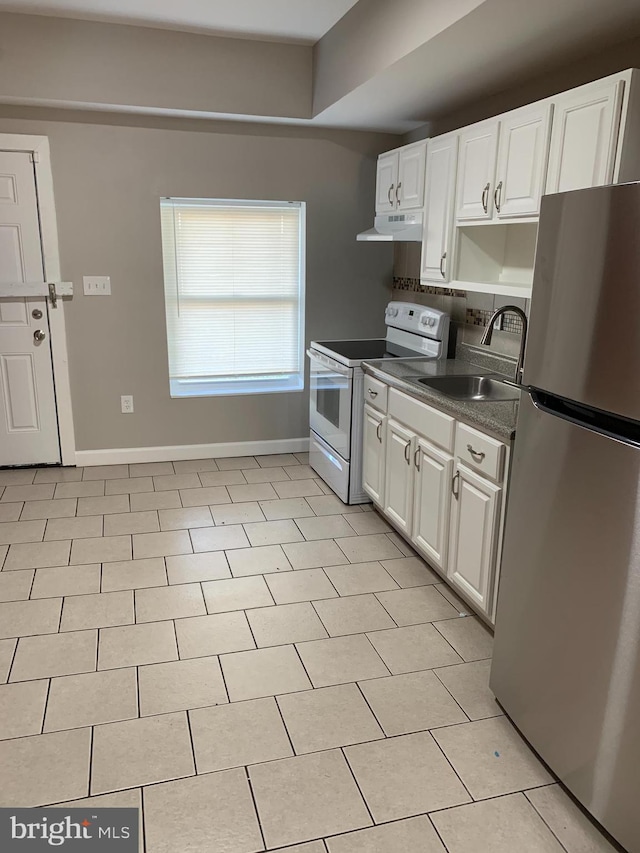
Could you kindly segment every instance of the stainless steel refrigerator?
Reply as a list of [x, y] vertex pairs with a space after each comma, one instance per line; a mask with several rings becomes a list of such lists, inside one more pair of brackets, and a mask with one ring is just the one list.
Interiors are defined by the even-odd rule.
[[546, 196], [542, 201], [524, 379], [529, 393], [523, 393], [517, 424], [498, 603], [491, 686], [499, 702], [527, 740], [573, 794], [629, 853], [640, 853], [640, 182]]

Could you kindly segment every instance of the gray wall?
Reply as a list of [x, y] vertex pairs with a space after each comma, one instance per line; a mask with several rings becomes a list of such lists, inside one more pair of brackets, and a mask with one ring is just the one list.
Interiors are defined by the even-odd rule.
[[310, 46], [221, 37], [134, 26], [0, 12], [0, 98], [10, 102], [83, 108], [88, 105], [126, 109], [171, 110], [242, 115], [309, 118], [311, 114], [312, 51]]
[[525, 83], [515, 86], [505, 85], [503, 90], [490, 97], [473, 100], [453, 112], [443, 111], [429, 122], [406, 136], [402, 141], [409, 142], [439, 135], [491, 117], [629, 68], [640, 68], [640, 38], [636, 37], [587, 55], [547, 74], [537, 76]]
[[[141, 127], [112, 124], [114, 117], [81, 115], [82, 122], [1, 117], [0, 132], [48, 135], [50, 139], [63, 278], [73, 280], [77, 292], [66, 308], [74, 418], [78, 450], [295, 438], [308, 434], [308, 392], [238, 397], [171, 399], [169, 395], [159, 212], [160, 196], [244, 198], [301, 200], [307, 203], [307, 339], [384, 334], [383, 308], [391, 293], [392, 247], [355, 242], [356, 232], [370, 226], [374, 208], [375, 154], [395, 144], [395, 138], [370, 134], [192, 122], [187, 130]], [[111, 275], [112, 297], [82, 296], [82, 275]], [[120, 414], [120, 394], [134, 394], [135, 414]]]

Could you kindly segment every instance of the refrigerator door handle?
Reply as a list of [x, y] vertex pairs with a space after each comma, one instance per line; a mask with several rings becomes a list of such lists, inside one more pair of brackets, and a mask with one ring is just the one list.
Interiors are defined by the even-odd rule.
[[534, 406], [541, 411], [570, 422], [576, 425], [636, 447], [640, 447], [640, 422], [594, 408], [550, 394], [532, 387], [529, 391]]

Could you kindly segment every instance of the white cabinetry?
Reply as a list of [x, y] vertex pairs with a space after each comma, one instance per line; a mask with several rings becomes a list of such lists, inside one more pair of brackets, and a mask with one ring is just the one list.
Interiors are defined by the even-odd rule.
[[552, 106], [548, 103], [543, 103], [510, 112], [501, 118], [495, 182], [493, 196], [495, 216], [499, 219], [539, 215], [541, 198], [545, 184]]
[[375, 395], [373, 406], [382, 408], [389, 414], [376, 410], [368, 401], [364, 403], [364, 488], [397, 530], [401, 532], [437, 571], [488, 619], [492, 619], [495, 594], [497, 558], [504, 515], [502, 495], [506, 474], [507, 449], [501, 442], [398, 390], [368, 376], [364, 383]]
[[451, 498], [454, 461], [452, 456], [419, 437], [414, 455], [415, 473], [413, 534], [413, 542], [425, 555], [431, 564], [446, 572], [447, 563]]
[[413, 468], [412, 459], [415, 434], [389, 417], [386, 426], [386, 458], [384, 484], [384, 500], [383, 507], [384, 511], [392, 520], [398, 529], [410, 536], [412, 525], [413, 493]]
[[384, 477], [385, 469], [385, 442], [384, 415], [378, 412], [366, 403], [364, 409], [363, 444], [363, 488], [375, 503], [381, 505], [383, 498]]
[[498, 536], [502, 489], [458, 462], [453, 484], [454, 496], [451, 513], [449, 565], [447, 575], [451, 583], [469, 597], [483, 613], [489, 613], [493, 597], [493, 585]]
[[493, 119], [464, 129], [460, 134], [460, 145], [456, 199], [456, 217], [458, 221], [491, 219], [493, 211], [492, 189], [495, 171], [495, 164], [499, 127], [499, 120]]
[[530, 298], [541, 195], [620, 182], [640, 180], [640, 81], [638, 71], [630, 69], [428, 141], [421, 276], [424, 283], [452, 283], [453, 288]]
[[602, 185], [613, 181], [615, 161], [624, 85], [621, 79], [609, 79], [587, 85], [554, 98], [555, 107], [546, 190], [548, 194]]
[[428, 141], [426, 159], [425, 208], [423, 233], [421, 278], [441, 283], [450, 280], [449, 270], [451, 265], [453, 226], [453, 210], [458, 150], [458, 134], [452, 134]]
[[396, 150], [379, 156], [377, 162], [376, 185], [376, 213], [386, 213], [394, 210], [396, 206], [396, 201], [395, 192], [397, 187], [398, 177], [398, 154]]
[[458, 221], [503, 219], [538, 215], [541, 197], [545, 182], [552, 104], [542, 103], [523, 108], [463, 130], [460, 135], [460, 164], [458, 177], [456, 210]]
[[424, 201], [425, 165], [426, 155], [426, 141], [420, 141], [383, 154], [378, 157], [376, 180], [376, 213], [387, 213], [396, 210], [408, 210], [422, 208]]

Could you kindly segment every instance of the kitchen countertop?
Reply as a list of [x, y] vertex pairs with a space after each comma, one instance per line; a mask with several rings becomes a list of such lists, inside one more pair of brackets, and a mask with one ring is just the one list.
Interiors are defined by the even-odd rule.
[[[362, 366], [364, 372], [373, 376], [383, 382], [433, 406], [461, 421], [489, 434], [502, 441], [510, 442], [514, 437], [519, 401], [478, 401], [454, 399], [418, 382], [418, 378], [428, 376], [499, 374], [510, 380], [513, 376], [515, 362], [462, 345], [456, 352], [456, 358], [444, 360], [421, 358], [393, 358], [363, 361]], [[470, 360], [475, 358], [475, 364]]]

